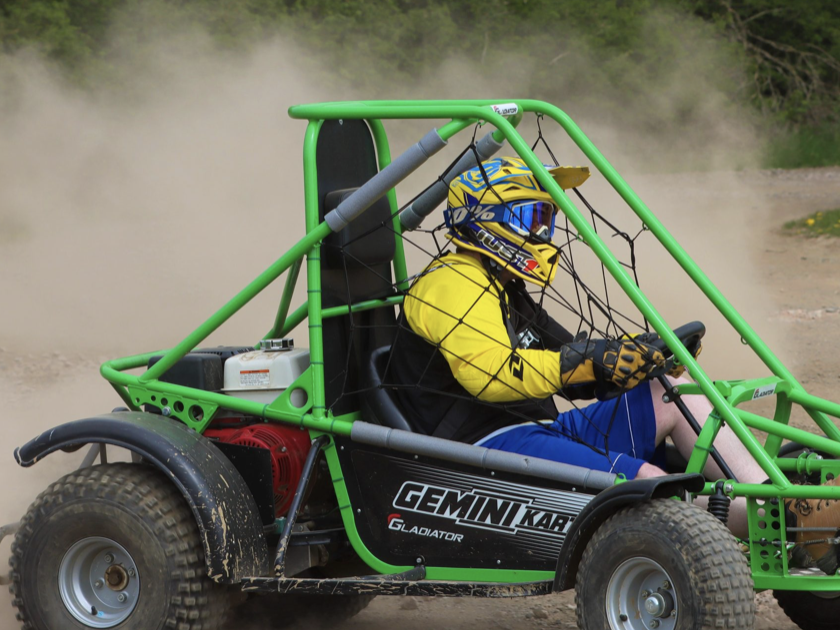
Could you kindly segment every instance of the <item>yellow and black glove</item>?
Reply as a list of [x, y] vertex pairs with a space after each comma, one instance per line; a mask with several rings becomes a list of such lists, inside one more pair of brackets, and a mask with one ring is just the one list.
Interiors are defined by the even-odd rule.
[[650, 376], [656, 368], [662, 368], [665, 364], [665, 359], [660, 351], [647, 343], [634, 339], [611, 339], [575, 342], [564, 345], [560, 350], [561, 372], [561, 382], [560, 393], [569, 399], [588, 398], [596, 398], [603, 400], [616, 397], [631, 389]]
[[[677, 378], [683, 375], [685, 371], [685, 366], [679, 362], [676, 356], [671, 356], [667, 361], [668, 369], [666, 373], [670, 376]], [[693, 336], [688, 339], [683, 340], [687, 350], [691, 353], [696, 360], [702, 351], [702, 345], [700, 336]], [[629, 336], [629, 338], [649, 344], [657, 342], [660, 338], [658, 334], [654, 332], [647, 332]]]

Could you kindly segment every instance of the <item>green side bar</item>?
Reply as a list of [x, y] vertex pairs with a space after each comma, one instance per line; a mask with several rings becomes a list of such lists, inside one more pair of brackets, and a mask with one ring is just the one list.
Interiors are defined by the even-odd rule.
[[804, 430], [778, 423], [774, 421], [741, 409], [736, 409], [735, 412], [742, 421], [749, 427], [798, 442], [805, 446], [827, 452], [840, 459], [840, 443], [829, 438], [815, 435]]
[[[326, 417], [324, 370], [324, 356], [323, 345], [320, 254], [322, 238], [328, 235], [329, 231], [310, 245], [307, 261], [307, 295], [309, 330], [310, 366], [313, 376], [313, 402], [312, 413], [318, 420]], [[319, 207], [316, 154], [317, 142], [323, 121], [312, 121], [308, 124], [305, 136], [303, 153], [304, 167], [305, 219], [307, 234], [316, 234], [319, 230]]]
[[276, 316], [273, 328], [265, 335], [264, 339], [270, 339], [279, 337], [278, 332], [284, 329], [288, 313], [301, 266], [301, 260], [296, 260], [289, 269], [287, 279]]
[[324, 223], [311, 231], [285, 254], [232, 299], [170, 351], [159, 361], [139, 377], [142, 383], [157, 379], [178, 361], [194, 348], [278, 277], [296, 261], [331, 232], [328, 224]]
[[346, 315], [350, 312], [361, 312], [383, 307], [397, 305], [403, 303], [403, 295], [389, 297], [384, 299], [369, 300], [361, 302], [348, 306], [341, 306], [328, 308], [321, 310], [323, 319]]
[[698, 436], [687, 465], [686, 472], [703, 473], [710, 455], [713, 443], [722, 425], [720, 417], [713, 411], [707, 419]]
[[139, 411], [140, 407], [134, 403], [125, 387], [112, 382], [111, 384], [113, 388], [117, 393], [130, 410]]
[[[813, 409], [824, 413], [834, 417], [840, 417], [840, 406], [836, 403], [808, 394], [802, 389], [796, 389], [790, 392], [788, 396], [792, 402], [802, 405], [806, 410]], [[835, 440], [836, 438], [828, 432], [826, 433]], [[831, 423], [831, 427], [837, 428]]]
[[763, 576], [753, 575], [754, 587], [757, 591], [768, 590], [816, 591], [837, 591], [838, 589], [836, 576], [812, 576], [808, 575], [786, 576], [781, 577], [777, 576]]
[[[774, 413], [774, 422], [781, 425], [787, 425], [790, 419], [793, 407], [792, 403], [787, 393], [785, 395], [776, 395], [776, 407]], [[783, 438], [775, 434], [768, 434], [764, 447], [765, 451], [770, 455], [774, 457], [778, 456], [782, 443]]]
[[305, 302], [295, 310], [292, 314], [287, 317], [283, 328], [278, 335], [280, 337], [285, 337], [307, 317], [308, 311], [308, 302]]
[[152, 353], [105, 363], [100, 369], [103, 376], [111, 382], [124, 386], [150, 386], [154, 392], [176, 397], [198, 400], [241, 413], [280, 422], [290, 423], [311, 430], [334, 433], [349, 436], [352, 426], [351, 422], [341, 422], [331, 418], [317, 417], [311, 414], [302, 415], [298, 412], [269, 409], [269, 405], [255, 402], [223, 394], [201, 390], [159, 381], [149, 384], [141, 383], [136, 375], [126, 374], [120, 370], [144, 365], [149, 360], [136, 362], [133, 366], [125, 366], [128, 360], [151, 356], [156, 353]]
[[[790, 485], [785, 489], [780, 489], [768, 484], [748, 484], [734, 483], [731, 491], [726, 493], [732, 496], [744, 496], [756, 498], [784, 498], [825, 499], [840, 500], [840, 487], [833, 486], [801, 485]], [[714, 487], [710, 482], [706, 485]]]

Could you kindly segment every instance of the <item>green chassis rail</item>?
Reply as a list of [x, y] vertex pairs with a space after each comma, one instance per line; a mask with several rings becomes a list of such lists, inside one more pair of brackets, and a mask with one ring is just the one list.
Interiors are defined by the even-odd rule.
[[[785, 524], [778, 502], [787, 498], [840, 499], [840, 487], [794, 486], [788, 481], [785, 472], [840, 474], [840, 462], [810, 454], [795, 459], [778, 457], [783, 438], [840, 459], [840, 431], [831, 419], [840, 417], [840, 404], [809, 395], [567, 114], [552, 105], [538, 101], [463, 100], [459, 101], [385, 101], [330, 103], [294, 106], [288, 111], [292, 118], [309, 120], [304, 141], [304, 172], [306, 236], [219, 310], [141, 375], [125, 372], [145, 367], [154, 352], [110, 361], [102, 365], [101, 372], [132, 410], [151, 403], [201, 433], [219, 408], [304, 427], [314, 434], [348, 435], [358, 414], [335, 417], [325, 408], [322, 319], [400, 303], [401, 297], [368, 301], [341, 307], [321, 309], [320, 242], [333, 231], [327, 221], [319, 221], [315, 148], [321, 126], [325, 120], [364, 119], [372, 130], [381, 174], [392, 162], [382, 119], [417, 119], [450, 120], [436, 132], [444, 142], [477, 122], [495, 127], [494, 140], [507, 142], [528, 165], [580, 235], [678, 359], [688, 367], [696, 383], [679, 387], [681, 394], [698, 393], [705, 395], [715, 407], [700, 435], [686, 471], [702, 472], [715, 438], [723, 424], [728, 424], [770, 479], [765, 485], [726, 482], [724, 488], [729, 497], [748, 497], [750, 528], [750, 560], [756, 589], [840, 591], [840, 576], [790, 575], [787, 564]], [[747, 381], [711, 381], [567, 195], [552, 178], [515, 128], [524, 113], [536, 113], [557, 122], [768, 368], [773, 376]], [[158, 378], [283, 273], [288, 272], [273, 328], [263, 338], [283, 337], [308, 318], [311, 365], [307, 371], [271, 404], [265, 405], [220, 394], [162, 382]], [[337, 496], [343, 507], [349, 538], [362, 559], [379, 573], [393, 573], [408, 569], [384, 564], [364, 548], [346, 511], [351, 509], [332, 442], [326, 449]], [[542, 572], [446, 569], [429, 567], [427, 579], [507, 582], [552, 579]], [[767, 418], [736, 408], [743, 402], [770, 395], [777, 397], [774, 418]], [[793, 405], [801, 405], [825, 437], [789, 426]], [[292, 295], [305, 256], [307, 265], [307, 301], [289, 314]], [[407, 273], [401, 239], [397, 236], [394, 270], [396, 284], [405, 288]], [[386, 192], [398, 236], [401, 232], [394, 183]], [[308, 401], [300, 408], [291, 404], [291, 393], [298, 389], [305, 391]], [[763, 446], [750, 429], [769, 434]], [[702, 494], [711, 494], [714, 486], [708, 482]]]

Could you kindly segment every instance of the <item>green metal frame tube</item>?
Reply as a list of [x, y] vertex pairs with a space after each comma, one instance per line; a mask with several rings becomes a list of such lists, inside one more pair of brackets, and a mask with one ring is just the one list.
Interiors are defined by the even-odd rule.
[[270, 284], [317, 243], [330, 233], [329, 226], [325, 223], [313, 230], [281, 257], [270, 267], [170, 351], [166, 353], [162, 359], [140, 376], [140, 381], [144, 382], [159, 378], [163, 374], [176, 362], [193, 349], [246, 304]]
[[[312, 414], [318, 419], [326, 418], [322, 316], [320, 252], [322, 237], [313, 242], [307, 258], [307, 299], [310, 353], [310, 368], [313, 377]], [[306, 230], [311, 234], [318, 232], [319, 210], [316, 151], [318, 138], [323, 121], [310, 121], [307, 127], [304, 142], [304, 185]]]
[[277, 312], [273, 328], [268, 332], [264, 338], [277, 338], [278, 332], [284, 329], [294, 291], [297, 281], [302, 262], [301, 260], [296, 260], [289, 269], [284, 289]]
[[840, 443], [829, 438], [815, 435], [804, 430], [788, 426], [741, 409], [736, 409], [735, 412], [744, 423], [749, 427], [795, 441], [805, 446], [821, 450], [840, 458]]

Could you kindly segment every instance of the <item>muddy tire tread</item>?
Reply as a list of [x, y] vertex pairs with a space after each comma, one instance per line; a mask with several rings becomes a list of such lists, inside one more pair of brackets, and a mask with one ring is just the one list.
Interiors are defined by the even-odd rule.
[[24, 554], [39, 518], [47, 516], [55, 505], [78, 499], [92, 499], [109, 500], [127, 507], [150, 526], [164, 547], [171, 562], [170, 579], [177, 583], [164, 626], [168, 630], [219, 630], [223, 628], [230, 599], [229, 589], [214, 583], [207, 577], [200, 535], [192, 513], [177, 488], [163, 473], [146, 465], [117, 463], [101, 465], [77, 470], [53, 483], [37, 497], [21, 521], [20, 528], [12, 544], [10, 590], [22, 630], [40, 630], [33, 625], [21, 595], [21, 569]]
[[616, 534], [616, 525], [629, 520], [644, 522], [659, 538], [669, 540], [685, 558], [691, 583], [697, 585], [703, 613], [701, 625], [691, 626], [697, 630], [748, 629], [753, 628], [755, 613], [755, 594], [749, 568], [736, 540], [716, 518], [697, 507], [670, 500], [655, 500], [619, 510], [598, 529], [584, 551], [577, 580], [576, 594], [577, 620], [579, 627], [588, 628], [585, 608], [581, 599], [580, 585], [592, 577], [588, 573], [593, 564], [598, 543]]

